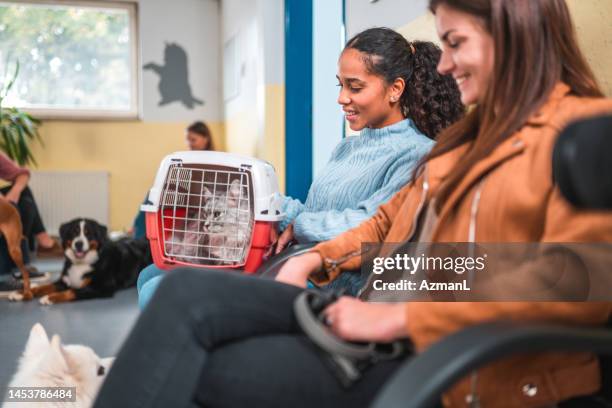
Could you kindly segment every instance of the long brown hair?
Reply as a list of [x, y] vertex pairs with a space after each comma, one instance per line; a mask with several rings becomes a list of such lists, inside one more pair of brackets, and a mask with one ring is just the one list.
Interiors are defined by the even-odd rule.
[[576, 96], [603, 97], [602, 93], [589, 66], [579, 48], [573, 24], [565, 0], [430, 0], [429, 9], [435, 14], [437, 7], [442, 4], [477, 17], [481, 20], [493, 39], [494, 47], [494, 66], [489, 85], [482, 101], [469, 112], [464, 118], [441, 133], [435, 146], [423, 159], [415, 170], [413, 181], [428, 161], [449, 151], [469, 141], [473, 141], [471, 149], [454, 167], [438, 192], [437, 202], [440, 207], [475, 163], [487, 156], [501, 143], [522, 127], [532, 113], [544, 104], [558, 81], [565, 82]]

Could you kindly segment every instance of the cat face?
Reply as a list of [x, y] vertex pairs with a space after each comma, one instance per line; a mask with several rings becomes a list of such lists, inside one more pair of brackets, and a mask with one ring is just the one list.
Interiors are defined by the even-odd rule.
[[232, 264], [243, 260], [251, 234], [251, 213], [249, 207], [249, 198], [247, 188], [240, 185], [239, 180], [233, 180], [226, 191], [217, 190], [214, 194], [205, 186], [203, 191], [204, 205], [200, 210], [194, 210], [187, 214], [187, 221], [184, 230], [176, 231], [166, 242], [166, 250], [168, 254], [175, 256], [177, 260], [199, 264]]
[[213, 196], [207, 188], [204, 196], [208, 198], [204, 208], [205, 216], [204, 229], [209, 235], [209, 243], [211, 255], [216, 258], [231, 263], [242, 259], [251, 234], [251, 229], [248, 193], [246, 188], [240, 185], [239, 180], [235, 180], [230, 183], [227, 193], [217, 197]]

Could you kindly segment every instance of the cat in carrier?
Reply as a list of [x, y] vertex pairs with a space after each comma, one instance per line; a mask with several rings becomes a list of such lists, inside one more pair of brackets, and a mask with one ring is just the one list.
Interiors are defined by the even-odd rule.
[[166, 243], [166, 251], [175, 255], [177, 260], [194, 263], [203, 263], [210, 264], [210, 258], [215, 259], [217, 264], [225, 264], [235, 262], [243, 257], [245, 249], [251, 236], [251, 228], [248, 191], [245, 186], [241, 186], [240, 179], [233, 179], [226, 191], [211, 192], [207, 187], [203, 187], [204, 206], [197, 210], [192, 210], [187, 213], [184, 231], [175, 231]]
[[269, 163], [259, 159], [229, 153], [206, 151], [177, 152], [165, 157], [160, 165], [155, 181], [141, 209], [145, 212], [147, 236], [150, 242], [155, 267], [165, 270], [184, 267], [240, 269], [246, 273], [255, 273], [271, 244], [271, 232], [284, 217], [277, 179], [274, 169]]

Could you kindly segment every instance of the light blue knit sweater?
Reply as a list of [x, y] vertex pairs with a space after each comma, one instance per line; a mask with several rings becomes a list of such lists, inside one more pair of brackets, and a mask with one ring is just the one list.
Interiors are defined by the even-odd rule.
[[343, 139], [334, 150], [328, 163], [311, 185], [305, 204], [286, 196], [283, 206], [286, 217], [280, 226], [282, 231], [290, 222], [294, 223], [294, 237], [299, 243], [318, 242], [328, 240], [351, 228], [355, 227], [375, 214], [378, 207], [390, 199], [392, 195], [409, 182], [415, 165], [432, 147], [434, 142], [421, 133], [409, 118], [387, 127], [378, 129], [363, 129], [360, 135]]

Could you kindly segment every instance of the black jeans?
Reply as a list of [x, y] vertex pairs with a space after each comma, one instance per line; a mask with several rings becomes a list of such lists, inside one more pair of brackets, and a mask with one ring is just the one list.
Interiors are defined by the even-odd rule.
[[[23, 234], [27, 240], [21, 242], [21, 246], [24, 262], [29, 264], [29, 248], [33, 247], [33, 243], [36, 234], [45, 231], [38, 209], [36, 202], [30, 189], [26, 186], [22, 192], [19, 200], [16, 206], [20, 214]], [[4, 237], [0, 237], [0, 275], [7, 274], [16, 266], [10, 257], [8, 251]], [[4, 195], [10, 190], [12, 186], [8, 186], [0, 189], [0, 193]]]
[[[16, 267], [15, 263], [13, 261], [9, 255], [7, 246], [5, 238], [2, 236], [0, 236], [0, 278], [4, 275], [8, 275], [12, 269]], [[30, 262], [29, 251], [26, 241], [22, 239], [21, 243], [21, 247], [23, 258], [24, 264], [28, 264]]]
[[[30, 188], [26, 186], [22, 192], [19, 200], [17, 204], [17, 207], [19, 211], [23, 228], [23, 234], [28, 240], [31, 248], [34, 239], [37, 234], [45, 231], [45, 228], [41, 218], [39, 212], [36, 202]], [[0, 193], [4, 195], [10, 190], [12, 186], [8, 186], [0, 189]]]
[[[21, 216], [21, 223], [23, 226], [23, 234], [29, 241], [33, 240], [36, 235], [42, 232], [45, 232], [45, 227], [38, 211], [38, 207], [35, 200], [29, 187], [26, 186], [21, 193], [17, 207]], [[0, 193], [4, 195], [9, 192], [12, 186], [8, 186], [0, 189]]]
[[363, 378], [348, 390], [343, 389], [314, 346], [301, 332], [294, 317], [293, 302], [302, 289], [269, 280], [213, 270], [180, 269], [171, 272], [162, 282], [123, 346], [99, 394], [95, 407], [185, 407], [197, 405], [209, 407], [310, 407], [367, 406], [387, 379], [400, 365], [401, 361], [382, 362], [366, 370]]

